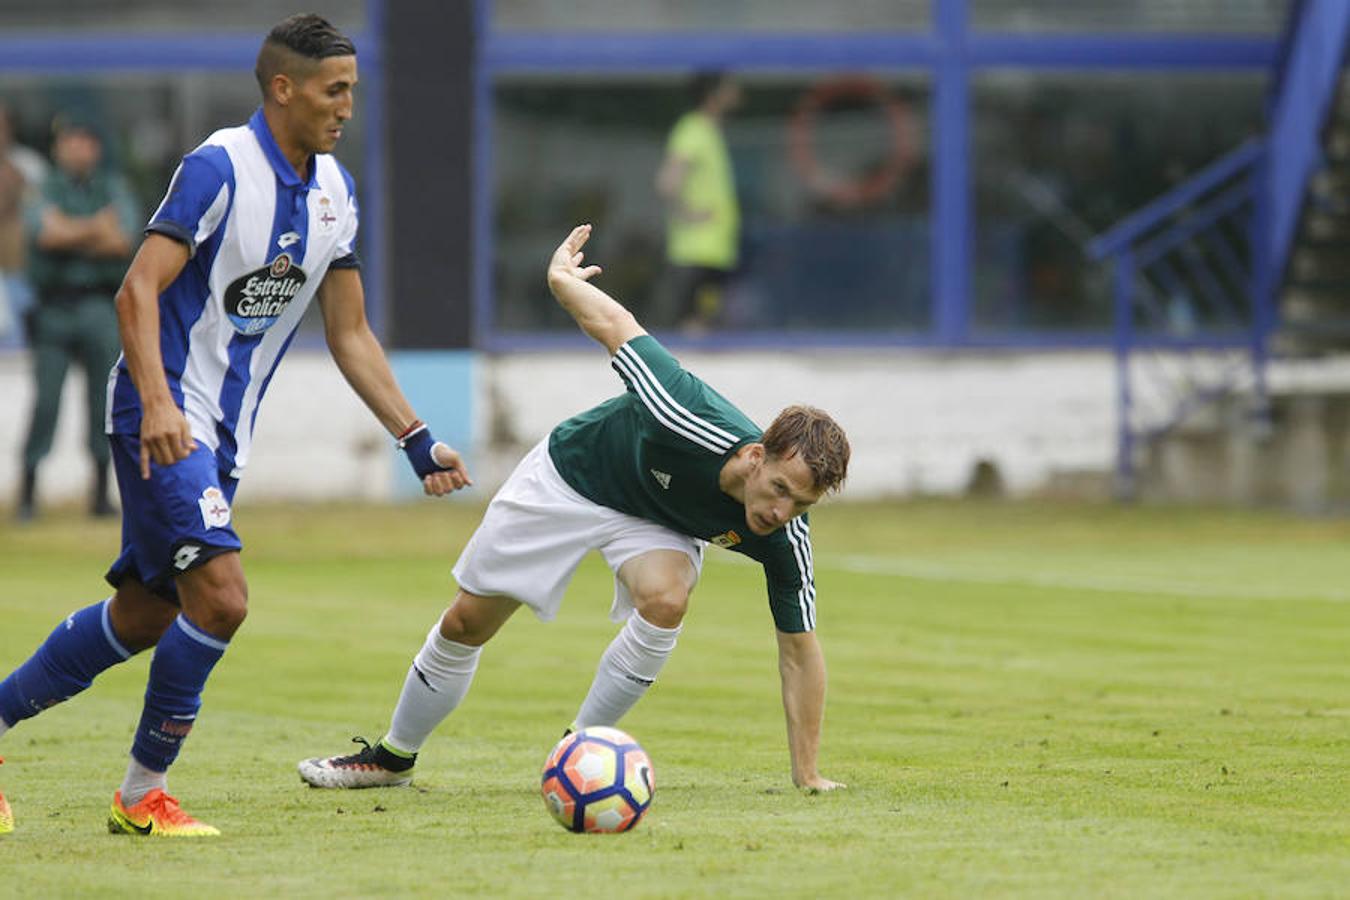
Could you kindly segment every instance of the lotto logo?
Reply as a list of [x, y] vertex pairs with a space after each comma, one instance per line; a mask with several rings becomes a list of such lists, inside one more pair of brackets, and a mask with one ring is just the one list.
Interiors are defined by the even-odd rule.
[[186, 544], [179, 548], [175, 554], [173, 560], [175, 568], [181, 571], [185, 571], [199, 556], [201, 552], [201, 547], [193, 544]]

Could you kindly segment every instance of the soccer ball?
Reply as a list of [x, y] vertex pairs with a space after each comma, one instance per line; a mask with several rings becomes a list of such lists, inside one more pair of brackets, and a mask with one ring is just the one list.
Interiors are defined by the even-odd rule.
[[565, 736], [555, 746], [546, 760], [541, 777], [541, 794], [551, 815], [564, 827], [573, 832], [612, 833], [633, 829], [648, 809], [654, 793], [653, 769], [647, 754], [631, 736], [613, 727], [590, 727]]

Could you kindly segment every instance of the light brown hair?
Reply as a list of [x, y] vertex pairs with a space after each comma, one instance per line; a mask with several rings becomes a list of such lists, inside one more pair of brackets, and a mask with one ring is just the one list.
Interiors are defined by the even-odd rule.
[[786, 459], [799, 454], [810, 470], [817, 490], [837, 493], [846, 478], [851, 449], [844, 431], [825, 411], [806, 405], [794, 405], [786, 408], [777, 416], [761, 439], [768, 458]]

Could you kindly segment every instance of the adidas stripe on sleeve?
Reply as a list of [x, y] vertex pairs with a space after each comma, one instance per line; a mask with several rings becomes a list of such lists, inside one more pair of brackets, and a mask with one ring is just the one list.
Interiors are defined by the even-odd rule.
[[654, 339], [644, 335], [621, 346], [614, 357], [612, 365], [655, 420], [673, 433], [716, 454], [723, 454], [744, 440], [743, 436], [737, 436], [716, 423], [700, 408], [709, 389], [702, 382], [680, 367], [678, 362]]

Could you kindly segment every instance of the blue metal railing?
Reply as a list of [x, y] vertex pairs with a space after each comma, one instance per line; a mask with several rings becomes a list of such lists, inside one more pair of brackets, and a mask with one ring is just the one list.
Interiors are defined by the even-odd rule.
[[[1135, 451], [1139, 442], [1165, 434], [1203, 405], [1227, 396], [1240, 386], [1246, 367], [1221, 366], [1204, 374], [1209, 383], [1174, 393], [1166, 410], [1146, 423], [1137, 407], [1134, 360], [1141, 350], [1187, 355], [1264, 346], [1264, 333], [1258, 333], [1268, 317], [1258, 310], [1270, 300], [1255, 289], [1252, 236], [1260, 227], [1256, 213], [1267, 149], [1265, 141], [1251, 139], [1089, 242], [1087, 253], [1093, 260], [1110, 260], [1114, 266], [1114, 352], [1116, 357], [1118, 422], [1117, 491], [1127, 498], [1135, 493]], [[1250, 370], [1257, 396], [1264, 398], [1264, 371], [1260, 364]], [[1252, 356], [1263, 363], [1265, 354]]]
[[[1338, 86], [1350, 31], [1350, 5], [1340, 0], [1296, 0], [1272, 70], [1273, 82], [1268, 108], [1270, 124], [1267, 138], [1250, 140], [1117, 224], [1088, 244], [1089, 257], [1114, 263], [1114, 339], [1118, 384], [1118, 492], [1129, 497], [1135, 490], [1135, 450], [1139, 442], [1169, 432], [1199, 407], [1233, 394], [1248, 378], [1258, 412], [1265, 411], [1267, 346], [1278, 319], [1275, 298], [1291, 253], [1312, 176], [1321, 165], [1323, 133]], [[1181, 352], [1220, 348], [1244, 348], [1244, 365], [1220, 367], [1217, 379], [1211, 370], [1208, 384], [1190, 384], [1164, 415], [1146, 424], [1137, 409], [1132, 358], [1141, 350], [1166, 346]], [[1165, 310], [1167, 299], [1190, 294], [1201, 296], [1216, 312], [1212, 319], [1226, 326], [1216, 334], [1190, 334], [1169, 341]]]
[[1347, 39], [1350, 35], [1350, 4], [1340, 0], [1305, 0], [1292, 11], [1298, 20], [1289, 33], [1289, 46], [1286, 64], [1274, 96], [1269, 132], [1270, 152], [1265, 179], [1268, 224], [1261, 237], [1260, 259], [1262, 263], [1260, 290], [1272, 292], [1282, 277], [1302, 214], [1308, 183], [1323, 163], [1322, 136], [1339, 84], [1340, 71], [1345, 60]]

